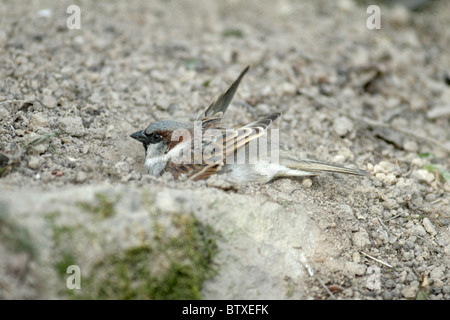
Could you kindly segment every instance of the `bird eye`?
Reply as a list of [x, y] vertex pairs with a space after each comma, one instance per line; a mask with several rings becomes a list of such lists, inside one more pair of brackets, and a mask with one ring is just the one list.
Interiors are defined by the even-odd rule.
[[161, 141], [163, 137], [160, 135], [156, 133], [152, 133], [147, 135], [149, 143], [150, 143], [154, 144], [159, 142]]

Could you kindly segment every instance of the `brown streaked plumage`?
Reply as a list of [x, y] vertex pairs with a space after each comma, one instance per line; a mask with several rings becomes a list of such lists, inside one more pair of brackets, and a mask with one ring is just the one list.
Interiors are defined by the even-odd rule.
[[[176, 179], [184, 179], [199, 180], [206, 179], [214, 174], [222, 174], [236, 182], [266, 182], [279, 177], [314, 176], [321, 172], [331, 172], [358, 175], [366, 175], [365, 171], [307, 159], [300, 159], [287, 149], [283, 144], [269, 140], [264, 135], [273, 121], [280, 117], [280, 113], [272, 113], [265, 116], [256, 121], [236, 129], [227, 129], [220, 127], [221, 121], [243, 77], [250, 67], [246, 67], [239, 76], [198, 118], [201, 123], [202, 140], [197, 141], [193, 135], [196, 131], [193, 125], [171, 121], [159, 121], [152, 124], [143, 130], [134, 133], [130, 136], [143, 143], [146, 151], [145, 167], [149, 173], [158, 176], [168, 171]], [[238, 154], [243, 151], [247, 157], [250, 153], [249, 146], [254, 140], [259, 146], [265, 143], [271, 146], [270, 152], [275, 150], [279, 155], [279, 162], [272, 162], [262, 158], [258, 155], [256, 163], [235, 163]], [[172, 133], [178, 129], [186, 130], [187, 135], [172, 142]], [[179, 156], [183, 153], [183, 157]]]

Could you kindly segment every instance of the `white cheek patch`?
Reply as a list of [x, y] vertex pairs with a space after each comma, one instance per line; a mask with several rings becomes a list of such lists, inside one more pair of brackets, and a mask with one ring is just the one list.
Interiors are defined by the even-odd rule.
[[146, 158], [155, 158], [162, 155], [163, 153], [162, 149], [160, 144], [148, 144], [146, 154]]
[[148, 173], [153, 175], [158, 176], [162, 173], [166, 166], [168, 160], [168, 156], [164, 153], [162, 144], [149, 144], [146, 151], [145, 168]]
[[158, 157], [156, 158], [146, 158], [145, 163], [145, 167], [147, 172], [152, 175], [157, 176], [159, 176], [163, 171], [164, 170], [168, 160], [164, 160], [163, 157]]
[[187, 163], [192, 163], [191, 154], [191, 142], [192, 141], [188, 140], [179, 143], [171, 150], [167, 153], [168, 159], [172, 162], [176, 164]]
[[190, 140], [184, 141], [178, 144], [171, 150], [168, 153], [164, 154], [161, 148], [163, 146], [156, 144], [150, 144], [147, 149], [145, 164], [146, 171], [150, 174], [157, 176], [161, 175], [164, 171], [169, 161], [176, 163], [190, 163], [191, 157]]

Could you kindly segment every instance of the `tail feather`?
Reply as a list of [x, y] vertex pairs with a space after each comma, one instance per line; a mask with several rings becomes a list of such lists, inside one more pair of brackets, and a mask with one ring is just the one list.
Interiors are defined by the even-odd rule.
[[284, 159], [283, 164], [289, 168], [292, 169], [310, 172], [314, 174], [322, 172], [330, 172], [347, 174], [358, 175], [362, 176], [367, 175], [366, 171], [358, 169], [347, 168], [342, 166], [321, 162], [313, 160], [305, 159], [300, 159], [290, 158], [288, 159]]

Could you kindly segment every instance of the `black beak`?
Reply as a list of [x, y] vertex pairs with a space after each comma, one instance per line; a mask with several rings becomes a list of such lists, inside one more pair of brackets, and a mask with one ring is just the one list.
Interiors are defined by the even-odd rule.
[[144, 132], [144, 130], [140, 130], [142, 131], [137, 131], [129, 136], [136, 140], [140, 142], [145, 144], [147, 141], [147, 137]]

